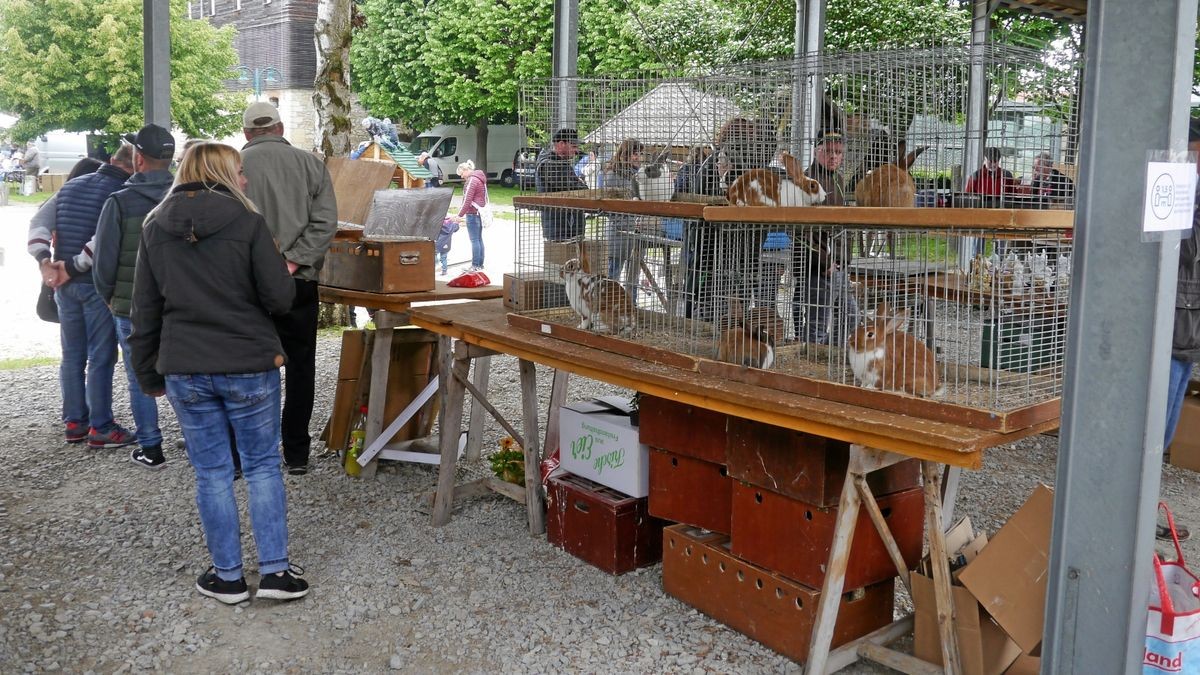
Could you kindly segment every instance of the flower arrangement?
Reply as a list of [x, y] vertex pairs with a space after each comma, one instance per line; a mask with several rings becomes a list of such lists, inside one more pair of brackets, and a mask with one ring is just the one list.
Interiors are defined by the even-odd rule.
[[513, 438], [507, 436], [500, 440], [500, 450], [489, 457], [489, 461], [493, 472], [500, 479], [510, 483], [523, 486], [525, 482], [525, 458], [523, 450]]

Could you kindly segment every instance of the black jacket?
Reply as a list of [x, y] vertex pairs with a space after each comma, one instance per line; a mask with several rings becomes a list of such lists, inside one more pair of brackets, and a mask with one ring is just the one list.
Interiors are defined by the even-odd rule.
[[166, 374], [226, 374], [264, 372], [283, 365], [283, 350], [270, 315], [289, 311], [296, 291], [294, 283], [261, 215], [251, 212], [227, 192], [210, 190], [196, 183], [177, 186], [158, 209], [149, 216], [142, 231], [135, 276], [130, 343], [133, 367], [143, 392], [163, 391]]
[[1173, 338], [1172, 358], [1194, 362], [1200, 360], [1200, 190], [1198, 190], [1196, 207], [1194, 207], [1193, 224], [1190, 231], [1183, 233], [1180, 250], [1177, 284]]

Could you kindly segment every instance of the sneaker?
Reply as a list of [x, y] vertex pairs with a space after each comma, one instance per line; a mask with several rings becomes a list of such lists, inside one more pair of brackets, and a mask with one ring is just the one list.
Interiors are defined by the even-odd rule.
[[88, 439], [88, 429], [82, 422], [65, 422], [65, 442], [72, 444], [80, 443]]
[[152, 470], [157, 470], [165, 468], [166, 460], [162, 452], [161, 445], [153, 445], [155, 446], [141, 447], [134, 450], [130, 456], [130, 460], [141, 467]]
[[[1172, 535], [1170, 529], [1166, 526], [1160, 524], [1156, 526], [1156, 539], [1160, 541], [1171, 542], [1173, 541]], [[1184, 527], [1176, 524], [1176, 532], [1180, 542], [1187, 541], [1190, 537], [1190, 531]]]
[[236, 604], [248, 600], [250, 597], [244, 577], [236, 581], [228, 581], [220, 579], [217, 575], [214, 567], [211, 567], [197, 579], [196, 588], [202, 595], [213, 598], [225, 604]]
[[440, 273], [441, 276], [447, 276], [448, 274], [448, 268], [446, 267], [442, 267]]
[[255, 599], [291, 600], [301, 598], [308, 594], [309, 586], [307, 582], [296, 577], [304, 574], [303, 569], [296, 565], [290, 565], [288, 570], [272, 574], [263, 575], [260, 579], [259, 586], [255, 595]]
[[292, 465], [285, 463], [286, 472], [290, 475], [297, 476], [302, 476], [308, 473], [308, 464]]
[[107, 432], [101, 433], [93, 428], [89, 429], [87, 441], [89, 448], [94, 449], [116, 448], [130, 445], [136, 442], [136, 437], [131, 432], [115, 423]]

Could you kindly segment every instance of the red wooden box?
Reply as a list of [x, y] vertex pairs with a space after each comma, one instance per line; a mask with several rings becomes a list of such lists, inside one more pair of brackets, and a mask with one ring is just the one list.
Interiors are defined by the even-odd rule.
[[[739, 418], [729, 418], [728, 471], [733, 478], [821, 507], [837, 506], [844, 483], [849, 457], [849, 443]], [[921, 485], [920, 460], [908, 460], [867, 474], [867, 481], [873, 493], [878, 497]]]
[[[807, 660], [812, 629], [821, 592], [739, 559], [729, 552], [727, 536], [700, 532], [683, 524], [664, 529], [662, 574], [664, 590], [672, 596], [795, 661]], [[842, 595], [832, 645], [839, 646], [891, 623], [894, 603], [894, 580], [889, 579], [866, 587], [848, 591]]]
[[[823, 508], [736, 480], [733, 487], [731, 540], [733, 553], [746, 560], [813, 587], [822, 586], [833, 540], [838, 507]], [[852, 540], [845, 582], [845, 588], [856, 588], [892, 578], [898, 574], [864, 507], [860, 510]], [[923, 489], [915, 488], [878, 498], [877, 503], [910, 570], [922, 554], [924, 515]]]
[[619, 575], [661, 561], [662, 529], [665, 523], [648, 515], [646, 498], [636, 499], [578, 476], [563, 474], [551, 478], [548, 485], [546, 530], [548, 542], [611, 574]]
[[649, 468], [650, 474], [649, 511], [651, 515], [670, 521], [694, 526], [728, 535], [730, 531], [731, 517], [732, 482], [724, 466], [651, 447]]
[[717, 464], [726, 464], [727, 428], [730, 417], [725, 414], [661, 398], [642, 395], [639, 404], [639, 422], [640, 442], [678, 454]]

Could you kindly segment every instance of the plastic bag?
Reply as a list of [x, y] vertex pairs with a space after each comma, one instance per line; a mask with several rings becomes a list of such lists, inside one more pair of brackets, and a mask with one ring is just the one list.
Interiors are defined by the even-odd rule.
[[458, 288], [472, 288], [490, 285], [490, 280], [484, 272], [480, 271], [467, 271], [448, 282], [448, 286]]

